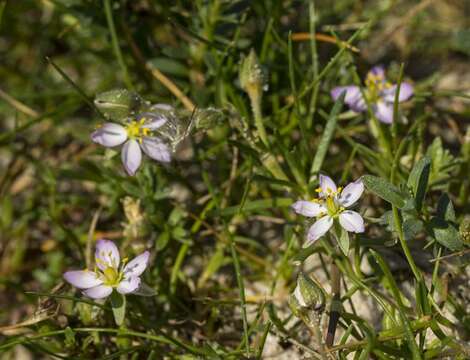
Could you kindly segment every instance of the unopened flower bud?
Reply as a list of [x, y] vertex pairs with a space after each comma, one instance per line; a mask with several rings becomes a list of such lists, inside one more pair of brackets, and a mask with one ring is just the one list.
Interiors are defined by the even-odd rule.
[[96, 95], [94, 102], [96, 106], [108, 119], [116, 121], [121, 121], [134, 113], [141, 110], [148, 105], [137, 93], [124, 89], [115, 89]]
[[263, 73], [256, 54], [253, 49], [252, 49], [247, 57], [243, 58], [241, 64], [239, 74], [239, 79], [241, 87], [248, 93], [250, 97], [254, 96], [258, 96], [262, 93], [264, 85], [264, 78]]
[[301, 318], [306, 308], [302, 307], [297, 298], [295, 295], [295, 292], [291, 294], [290, 295], [288, 299], [288, 304], [291, 309], [292, 312], [296, 317]]
[[320, 285], [316, 283], [313, 279], [306, 275], [305, 273], [301, 272], [297, 279], [297, 285], [294, 291], [293, 296], [296, 300], [298, 304], [301, 308], [314, 310], [315, 311], [322, 311], [325, 304], [325, 295], [323, 290]]

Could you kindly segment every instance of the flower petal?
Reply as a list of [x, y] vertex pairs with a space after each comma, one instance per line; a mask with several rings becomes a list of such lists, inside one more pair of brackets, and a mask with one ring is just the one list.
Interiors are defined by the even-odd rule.
[[101, 299], [106, 297], [110, 295], [112, 291], [112, 287], [107, 285], [99, 285], [83, 291], [83, 294], [91, 298], [96, 299]]
[[389, 103], [382, 101], [378, 101], [376, 105], [374, 106], [373, 110], [378, 120], [384, 123], [391, 124], [393, 121], [393, 114], [394, 110], [393, 107], [393, 103]]
[[149, 129], [153, 131], [159, 128], [164, 125], [167, 121], [166, 117], [162, 115], [149, 112], [145, 112], [147, 113], [142, 113], [137, 116], [135, 120], [140, 121], [144, 120], [142, 126]]
[[298, 214], [309, 217], [314, 217], [319, 216], [322, 212], [326, 212], [327, 211], [326, 207], [323, 204], [307, 201], [300, 200], [291, 205], [292, 209]]
[[[414, 91], [413, 85], [407, 82], [402, 82], [400, 87], [400, 91], [398, 101], [401, 102], [405, 101], [411, 97], [413, 95]], [[394, 103], [397, 89], [397, 85], [394, 85], [389, 88], [383, 91], [382, 94], [383, 99], [387, 102]]]
[[97, 143], [106, 147], [112, 147], [120, 145], [126, 141], [127, 137], [127, 133], [124, 127], [118, 124], [112, 123], [106, 123], [91, 134], [91, 138], [93, 142]]
[[347, 210], [342, 212], [339, 216], [339, 221], [342, 227], [346, 230], [350, 232], [359, 233], [361, 233], [365, 231], [364, 225], [364, 221], [362, 217], [359, 213], [349, 210]]
[[151, 110], [155, 110], [155, 109], [159, 110], [168, 111], [173, 111], [174, 109], [174, 107], [173, 106], [168, 104], [159, 103], [157, 104], [152, 105]]
[[376, 65], [370, 69], [366, 76], [368, 78], [376, 78], [382, 80], [386, 79], [385, 78], [385, 69], [383, 65]]
[[328, 195], [337, 191], [337, 187], [334, 181], [329, 177], [325, 175], [320, 174], [319, 179], [319, 183], [321, 190], [320, 195], [321, 197], [325, 197]]
[[77, 271], [70, 271], [66, 272], [63, 276], [66, 281], [75, 287], [81, 289], [85, 289], [93, 287], [102, 284], [102, 280], [99, 279], [96, 273], [88, 270]]
[[108, 267], [112, 267], [118, 269], [120, 262], [120, 256], [119, 251], [116, 245], [112, 241], [104, 239], [99, 239], [96, 244], [95, 257], [96, 265], [100, 270], [104, 270]]
[[155, 160], [162, 162], [171, 162], [171, 154], [169, 146], [164, 143], [161, 139], [154, 137], [144, 137], [142, 140], [141, 147], [144, 152], [150, 157]]
[[348, 86], [341, 86], [333, 88], [331, 94], [332, 98], [336, 101], [345, 90], [346, 94], [344, 100], [344, 101], [353, 111], [357, 112], [361, 112], [367, 110], [367, 106], [363, 97], [360, 88], [357, 86], [352, 85]]
[[123, 271], [125, 277], [138, 277], [144, 272], [148, 265], [148, 262], [150, 254], [149, 251], [145, 251], [145, 252], [139, 255], [132, 260], [127, 264], [124, 266]]
[[364, 185], [361, 179], [359, 179], [347, 185], [342, 191], [339, 197], [338, 201], [341, 205], [345, 207], [349, 207], [351, 206], [359, 199], [362, 194], [364, 190]]
[[116, 289], [119, 293], [123, 294], [127, 294], [133, 292], [138, 289], [139, 285], [140, 287], [141, 279], [138, 277], [129, 277], [131, 278], [126, 278], [120, 282]]
[[140, 147], [137, 141], [132, 139], [132, 140], [127, 141], [123, 147], [121, 156], [123, 164], [127, 173], [131, 176], [135, 175], [136, 171], [140, 166], [142, 158], [142, 155]]
[[321, 218], [314, 223], [310, 228], [308, 232], [307, 238], [307, 242], [303, 245], [304, 248], [309, 246], [310, 245], [325, 234], [331, 227], [333, 224], [333, 219], [329, 216], [328, 215]]

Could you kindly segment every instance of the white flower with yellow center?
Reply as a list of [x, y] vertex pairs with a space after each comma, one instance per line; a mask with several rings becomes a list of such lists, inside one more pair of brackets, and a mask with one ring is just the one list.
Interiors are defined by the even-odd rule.
[[97, 242], [95, 256], [96, 268], [94, 271], [88, 270], [83, 270], [67, 271], [64, 275], [65, 280], [75, 287], [83, 290], [83, 294], [91, 298], [99, 299], [108, 297], [114, 289], [121, 294], [128, 294], [136, 292], [139, 288], [141, 284], [140, 276], [147, 267], [150, 253], [146, 251], [129, 262], [125, 258], [121, 261], [118, 249], [114, 243], [109, 240], [102, 239]]
[[[364, 94], [371, 106], [371, 109], [379, 121], [389, 124], [393, 123], [394, 115], [394, 102], [396, 93], [398, 88], [396, 84], [388, 82], [385, 75], [385, 69], [381, 66], [375, 66], [367, 74], [365, 82], [366, 87], [361, 93], [361, 89], [355, 85], [339, 86], [332, 89], [331, 94], [332, 98], [336, 101], [344, 91], [345, 93], [344, 102], [348, 105], [350, 109], [357, 113], [363, 112], [367, 111], [367, 106]], [[411, 83], [405, 82], [401, 82], [398, 100], [399, 103], [406, 101], [413, 95], [414, 89]]]
[[150, 113], [143, 113], [138, 115], [135, 119], [129, 120], [124, 126], [116, 123], [109, 122], [104, 124], [91, 134], [92, 141], [106, 147], [115, 147], [124, 144], [122, 148], [121, 156], [124, 167], [127, 173], [132, 176], [136, 173], [141, 164], [142, 158], [142, 151], [151, 158], [158, 161], [168, 163], [171, 159], [171, 151], [169, 146], [160, 138], [155, 136], [154, 132], [168, 121], [166, 117]]
[[361, 179], [349, 184], [343, 189], [337, 187], [333, 180], [329, 177], [324, 175], [320, 175], [320, 187], [316, 190], [320, 198], [309, 201], [299, 200], [292, 205], [293, 210], [297, 213], [307, 217], [316, 217], [317, 219], [308, 231], [307, 240], [303, 247], [307, 247], [324, 235], [332, 226], [335, 221], [339, 221], [339, 223], [347, 232], [360, 233], [364, 232], [364, 221], [361, 215], [353, 210], [346, 210], [357, 202], [364, 190], [364, 186]]

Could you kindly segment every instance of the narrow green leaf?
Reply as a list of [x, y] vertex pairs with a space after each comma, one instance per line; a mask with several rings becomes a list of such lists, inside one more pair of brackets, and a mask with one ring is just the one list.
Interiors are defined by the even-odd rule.
[[368, 189], [384, 200], [390, 203], [398, 208], [403, 208], [406, 202], [406, 198], [404, 195], [397, 187], [386, 180], [375, 176], [370, 175], [366, 175], [362, 177], [362, 178], [365, 185]]
[[189, 249], [189, 244], [187, 243], [183, 243], [180, 248], [173, 267], [171, 272], [170, 283], [170, 291], [173, 295], [174, 294], [176, 290], [176, 285], [181, 266], [182, 266], [183, 261], [186, 256], [187, 252]]
[[211, 278], [219, 269], [224, 263], [224, 248], [220, 245], [215, 252], [210, 258], [203, 272], [198, 280], [198, 287], [203, 287], [207, 280]]
[[216, 212], [223, 216], [228, 216], [233, 215], [239, 212], [242, 213], [251, 212], [273, 208], [287, 207], [293, 203], [293, 200], [290, 198], [273, 198], [269, 199], [266, 199], [250, 201], [246, 201], [242, 209], [239, 208], [239, 205], [228, 207], [224, 209], [219, 212], [218, 209]]
[[189, 71], [185, 65], [180, 62], [170, 58], [164, 57], [155, 57], [157, 58], [150, 59], [149, 62], [153, 67], [157, 68], [161, 71], [166, 74], [183, 77], [187, 76]]
[[428, 299], [428, 291], [423, 281], [419, 281], [416, 286], [415, 292], [416, 302], [419, 311], [419, 315], [421, 316], [426, 315], [430, 315], [431, 313], [431, 305]]
[[125, 296], [115, 291], [113, 291], [110, 297], [113, 315], [115, 320], [116, 325], [119, 326], [123, 324], [125, 318], [126, 300]]
[[335, 102], [329, 116], [324, 130], [319, 144], [311, 167], [310, 174], [310, 182], [313, 176], [317, 174], [321, 169], [323, 163], [328, 149], [331, 141], [332, 140], [337, 123], [338, 116], [344, 102], [345, 92], [343, 92], [340, 96]]
[[414, 166], [408, 178], [407, 185], [412, 191], [415, 198], [415, 202], [416, 210], [419, 211], [421, 210], [427, 189], [431, 168], [431, 157], [425, 156], [418, 161]]
[[413, 360], [421, 359], [421, 357], [418, 346], [415, 339], [410, 321], [406, 313], [406, 309], [403, 303], [402, 299], [403, 295], [401, 293], [389, 268], [385, 262], [379, 254], [375, 251], [371, 249], [370, 251], [373, 256], [381, 269], [383, 271], [384, 275], [388, 282], [394, 298], [398, 306], [398, 310], [402, 324], [405, 329], [405, 336], [409, 347], [413, 355]]

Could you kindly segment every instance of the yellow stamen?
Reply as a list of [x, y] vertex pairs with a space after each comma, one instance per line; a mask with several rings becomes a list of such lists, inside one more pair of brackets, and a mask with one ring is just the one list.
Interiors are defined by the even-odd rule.
[[134, 120], [127, 124], [126, 128], [127, 134], [129, 138], [138, 140], [138, 141], [142, 142], [142, 138], [151, 134], [151, 129], [143, 126], [146, 122], [148, 120], [144, 117], [138, 121]]

